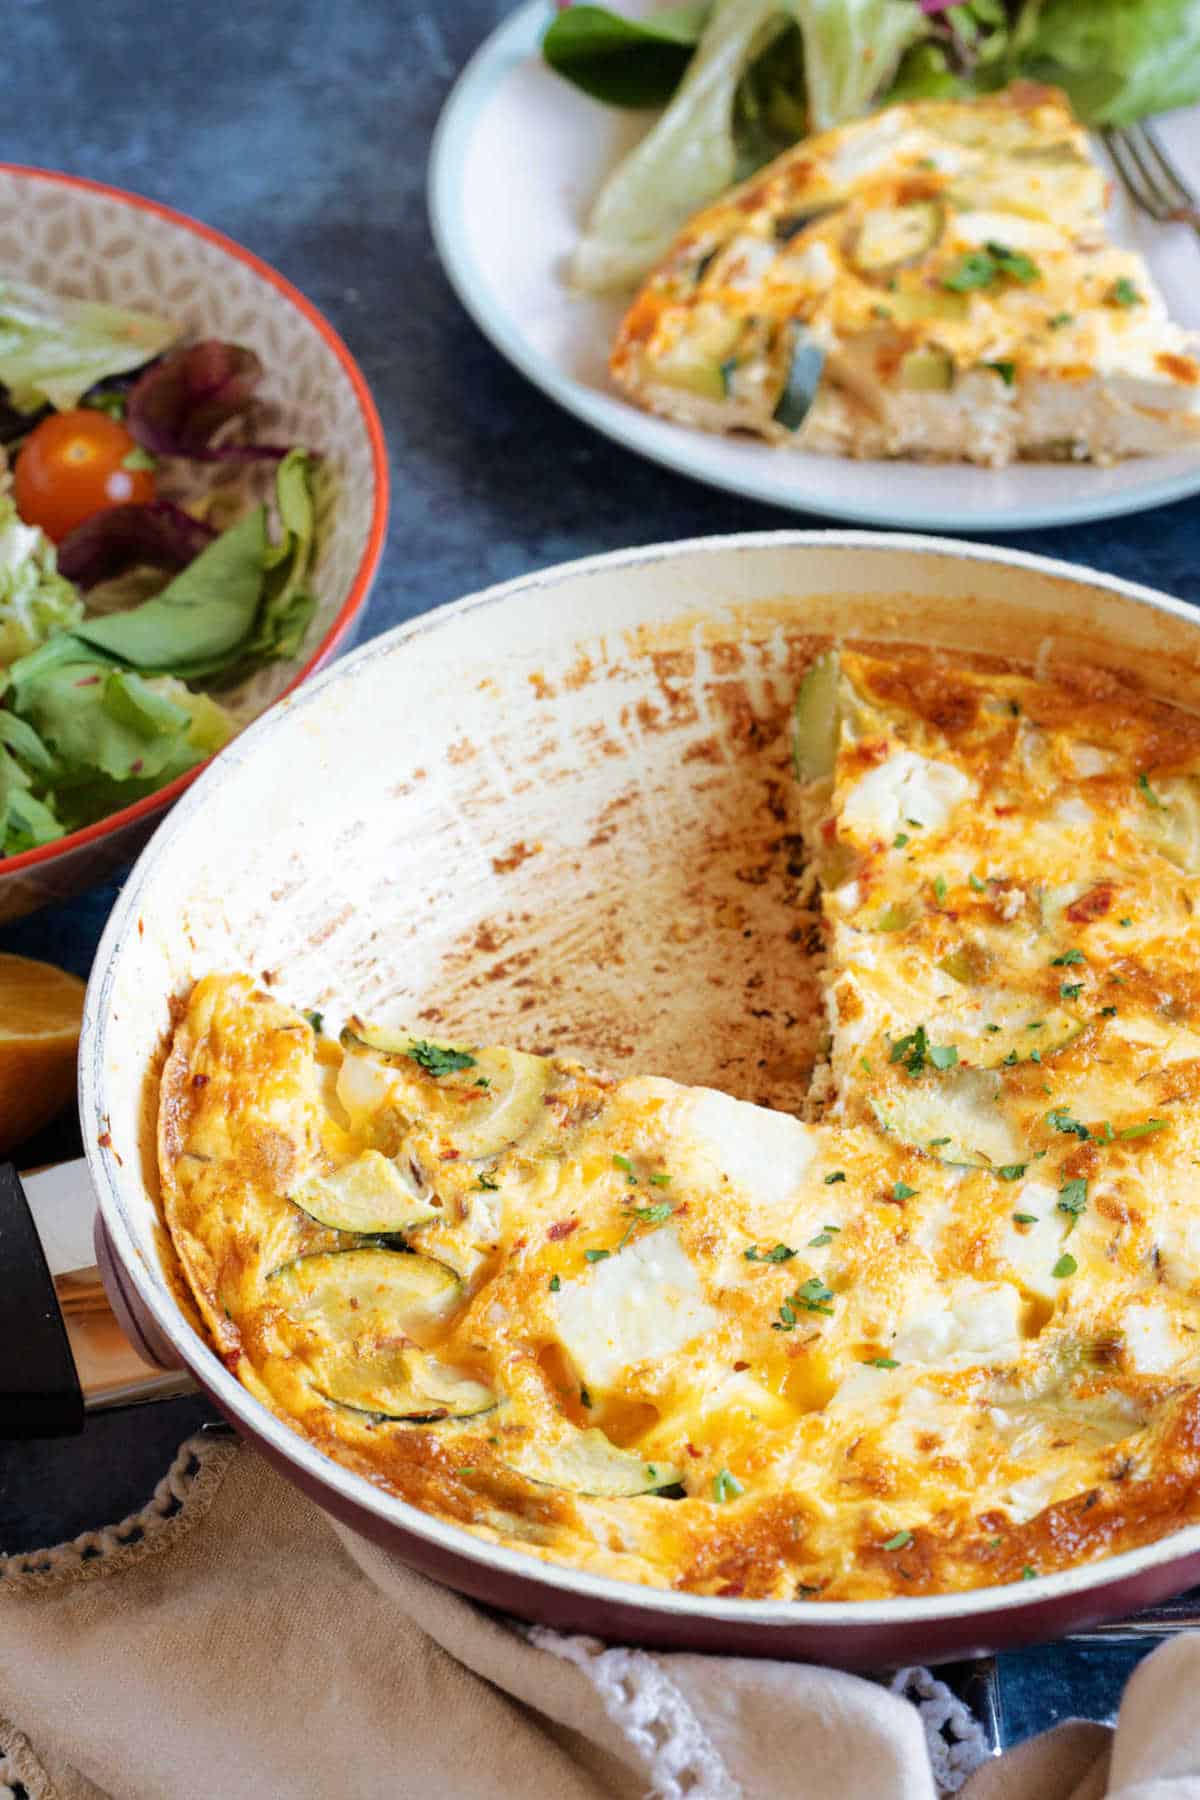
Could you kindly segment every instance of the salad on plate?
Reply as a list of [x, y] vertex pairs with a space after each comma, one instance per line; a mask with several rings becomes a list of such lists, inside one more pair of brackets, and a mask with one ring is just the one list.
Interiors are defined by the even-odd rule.
[[689, 218], [808, 134], [825, 132], [895, 101], [966, 99], [996, 92], [1019, 78], [1053, 85], [1066, 93], [1076, 117], [1088, 127], [1119, 125], [1200, 100], [1200, 0], [903, 0], [693, 0], [629, 17], [595, 4], [561, 4], [543, 40], [543, 55], [552, 68], [597, 101], [621, 107], [664, 109], [644, 137], [610, 174], [597, 198], [572, 263], [573, 282], [593, 293], [631, 287], [659, 262]]
[[309, 446], [259, 441], [251, 435], [261, 363], [249, 348], [213, 339], [195, 341], [180, 326], [141, 311], [48, 293], [23, 282], [0, 279], [0, 859], [42, 846], [151, 794], [220, 749], [240, 726], [229, 692], [264, 664], [298, 655], [316, 607], [307, 582], [314, 555], [318, 458]]

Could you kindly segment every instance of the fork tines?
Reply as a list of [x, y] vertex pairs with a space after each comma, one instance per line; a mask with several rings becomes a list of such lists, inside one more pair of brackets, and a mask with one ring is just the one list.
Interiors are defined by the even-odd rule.
[[1105, 128], [1102, 135], [1120, 179], [1136, 205], [1159, 223], [1187, 223], [1200, 233], [1200, 202], [1169, 157], [1151, 127], [1143, 122], [1119, 128]]

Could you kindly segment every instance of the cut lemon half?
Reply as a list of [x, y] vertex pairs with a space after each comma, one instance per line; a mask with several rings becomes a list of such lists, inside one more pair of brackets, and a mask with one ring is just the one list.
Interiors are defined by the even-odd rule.
[[74, 1090], [76, 1058], [85, 989], [83, 982], [55, 966], [10, 954], [0, 954], [0, 1155], [7, 1153], [47, 1122], [67, 1104]]

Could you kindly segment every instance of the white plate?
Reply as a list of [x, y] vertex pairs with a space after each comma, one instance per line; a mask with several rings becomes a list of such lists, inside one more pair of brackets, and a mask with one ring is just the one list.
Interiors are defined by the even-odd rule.
[[[430, 211], [439, 254], [461, 301], [501, 353], [547, 394], [601, 432], [647, 457], [722, 488], [795, 510], [869, 524], [985, 533], [1055, 525], [1138, 511], [1200, 491], [1200, 453], [1131, 460], [1113, 468], [1047, 463], [993, 470], [966, 465], [862, 462], [784, 451], [750, 440], [696, 433], [639, 411], [615, 395], [606, 377], [606, 358], [622, 302], [579, 297], [568, 290], [561, 275], [597, 187], [622, 151], [644, 131], [649, 115], [621, 113], [593, 102], [542, 65], [537, 47], [553, 9], [543, 0], [530, 0], [486, 41], [460, 77], [442, 113], [430, 158]], [[1136, 215], [1118, 190], [1111, 219], [1116, 238], [1144, 253], [1176, 319], [1200, 329], [1200, 240], [1185, 226], [1159, 227]], [[1165, 118], [1162, 139], [1185, 173], [1200, 187], [1200, 106]]]

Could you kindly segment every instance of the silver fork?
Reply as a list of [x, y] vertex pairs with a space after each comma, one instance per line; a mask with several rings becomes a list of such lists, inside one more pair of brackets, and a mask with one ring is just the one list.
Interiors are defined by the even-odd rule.
[[1144, 122], [1118, 128], [1106, 128], [1101, 134], [1121, 182], [1138, 208], [1159, 223], [1187, 223], [1200, 236], [1200, 201], [1171, 161], [1151, 127]]

